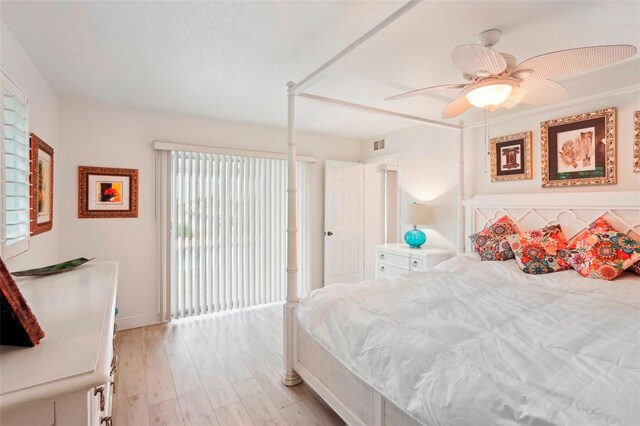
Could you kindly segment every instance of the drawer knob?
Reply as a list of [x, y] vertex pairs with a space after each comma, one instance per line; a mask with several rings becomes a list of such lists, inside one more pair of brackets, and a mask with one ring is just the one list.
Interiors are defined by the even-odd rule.
[[104, 385], [94, 389], [94, 396], [100, 394], [99, 401], [99, 407], [100, 411], [104, 411], [105, 409], [105, 402], [104, 389]]
[[413, 266], [416, 267], [418, 266], [418, 262], [414, 260], [412, 263]]
[[385, 259], [385, 254], [383, 253], [382, 252], [379, 256], [380, 259]]
[[384, 266], [380, 266], [380, 271], [383, 272], [384, 272], [385, 268]]

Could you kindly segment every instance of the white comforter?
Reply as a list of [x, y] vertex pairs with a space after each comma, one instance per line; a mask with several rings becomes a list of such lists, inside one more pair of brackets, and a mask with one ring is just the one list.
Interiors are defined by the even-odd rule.
[[583, 278], [572, 270], [541, 276], [522, 274], [513, 260], [505, 262], [480, 262], [475, 255], [465, 255], [450, 260], [427, 272], [411, 274], [402, 278], [333, 285], [317, 290], [301, 301], [297, 313], [302, 326], [347, 367], [399, 406], [427, 425], [640, 425], [640, 278], [628, 273], [614, 282]]

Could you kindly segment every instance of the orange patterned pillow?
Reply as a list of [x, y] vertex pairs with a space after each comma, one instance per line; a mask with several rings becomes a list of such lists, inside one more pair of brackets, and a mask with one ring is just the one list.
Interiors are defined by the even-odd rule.
[[616, 231], [604, 218], [598, 218], [587, 229], [577, 236], [575, 240], [566, 250], [566, 261], [582, 275], [586, 277], [611, 280], [621, 275], [623, 271], [640, 260], [640, 243], [625, 235]]
[[567, 245], [566, 241], [559, 225], [551, 225], [544, 228], [523, 233], [511, 235], [507, 237], [518, 264], [524, 273], [535, 274], [541, 274], [555, 272], [565, 270], [571, 267], [560, 255]]
[[637, 274], [638, 275], [640, 275], [640, 262], [637, 262], [631, 266], [628, 270], [629, 272], [633, 272]]
[[475, 250], [480, 256], [482, 261], [501, 261], [510, 259], [514, 257], [513, 251], [511, 249], [507, 237], [518, 232], [516, 225], [506, 214], [491, 225], [486, 227], [481, 231], [468, 237], [472, 240]]

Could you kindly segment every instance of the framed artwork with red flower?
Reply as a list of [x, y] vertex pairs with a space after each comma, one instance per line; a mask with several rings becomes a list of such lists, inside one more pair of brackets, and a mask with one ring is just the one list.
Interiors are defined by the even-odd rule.
[[78, 170], [78, 218], [138, 218], [138, 169], [115, 168], [80, 166]]

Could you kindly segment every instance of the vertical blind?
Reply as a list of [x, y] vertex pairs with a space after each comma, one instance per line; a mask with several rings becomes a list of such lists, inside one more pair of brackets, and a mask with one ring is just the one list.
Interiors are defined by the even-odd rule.
[[29, 182], [30, 159], [29, 140], [27, 126], [27, 105], [26, 96], [4, 76], [2, 76], [2, 155], [1, 168], [3, 176], [2, 195], [2, 210], [3, 214], [2, 229], [3, 256], [8, 258], [28, 249], [30, 211], [29, 200], [30, 193]]
[[[284, 300], [286, 295], [287, 164], [285, 160], [175, 151], [170, 155], [172, 188], [171, 215], [171, 315], [175, 318], [245, 307]], [[310, 290], [308, 170], [307, 164], [298, 162], [298, 202], [299, 292], [303, 295]]]

